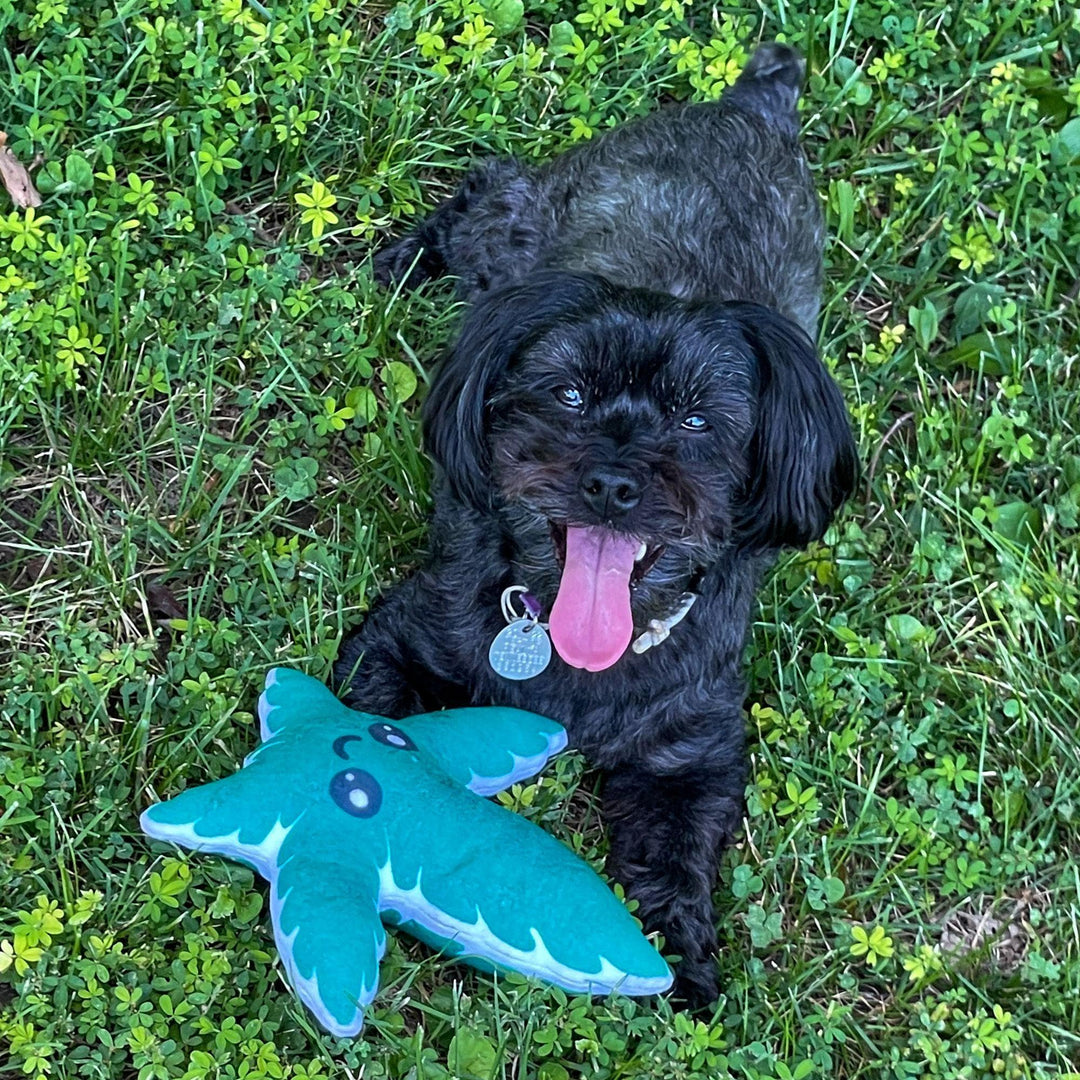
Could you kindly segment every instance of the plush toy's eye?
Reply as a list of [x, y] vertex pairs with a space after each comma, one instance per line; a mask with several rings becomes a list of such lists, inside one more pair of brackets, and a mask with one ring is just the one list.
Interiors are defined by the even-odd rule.
[[397, 749], [416, 750], [417, 746], [410, 737], [399, 728], [389, 723], [379, 722], [369, 726], [368, 730], [370, 735], [377, 741], [383, 744]]
[[708, 430], [709, 425], [704, 417], [695, 414], [685, 418], [681, 425], [683, 429], [694, 432], [702, 432]]
[[357, 735], [344, 735], [335, 739], [332, 745], [333, 752], [338, 756], [348, 761], [348, 753], [346, 747], [351, 742], [363, 742], [361, 736]]
[[330, 782], [330, 794], [335, 803], [348, 814], [362, 818], [372, 817], [380, 810], [382, 799], [382, 789], [375, 777], [361, 769], [347, 769], [335, 775]]
[[584, 402], [582, 394], [577, 388], [570, 386], [566, 386], [555, 389], [554, 394], [559, 403], [571, 409], [580, 410], [583, 406]]

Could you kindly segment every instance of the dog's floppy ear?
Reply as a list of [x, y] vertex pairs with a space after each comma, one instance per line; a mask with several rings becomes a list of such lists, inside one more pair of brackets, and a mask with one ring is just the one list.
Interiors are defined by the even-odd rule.
[[423, 411], [423, 427], [426, 447], [458, 497], [482, 510], [490, 506], [490, 454], [486, 434], [486, 405], [492, 391], [526, 340], [596, 298], [606, 283], [592, 275], [545, 271], [530, 275], [525, 281], [482, 296], [468, 311], [457, 340], [444, 357], [434, 377]]
[[758, 362], [758, 417], [750, 449], [749, 473], [740, 511], [739, 542], [743, 548], [761, 550], [790, 546], [801, 547], [822, 536], [839, 507], [853, 491], [858, 471], [856, 450], [847, 413], [840, 391], [816, 354], [813, 345], [801, 328], [772, 309], [749, 303], [732, 303], [724, 307], [737, 321]]

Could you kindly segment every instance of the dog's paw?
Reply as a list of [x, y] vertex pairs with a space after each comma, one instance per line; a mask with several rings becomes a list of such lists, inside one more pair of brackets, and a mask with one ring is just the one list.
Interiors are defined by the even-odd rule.
[[381, 284], [389, 286], [400, 281], [409, 274], [420, 250], [420, 243], [413, 236], [407, 236], [375, 252], [372, 262], [374, 278]]
[[376, 252], [372, 259], [373, 275], [376, 281], [385, 286], [401, 285], [409, 290], [436, 275], [442, 266], [438, 259], [425, 249], [416, 234], [408, 234]]

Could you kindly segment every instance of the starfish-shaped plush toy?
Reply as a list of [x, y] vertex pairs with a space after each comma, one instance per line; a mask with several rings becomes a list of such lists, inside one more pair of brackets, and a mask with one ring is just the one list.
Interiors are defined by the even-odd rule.
[[344, 707], [322, 684], [296, 671], [271, 669], [258, 705], [263, 740], [238, 773], [150, 807], [140, 818], [145, 833], [194, 849], [219, 853], [248, 864], [271, 882], [271, 922], [291, 986], [327, 1029], [340, 1037], [357, 1033], [377, 988], [379, 963], [385, 948], [384, 920], [453, 956], [486, 969], [510, 969], [539, 977], [573, 992], [651, 994], [670, 987], [670, 970], [621, 903], [586, 863], [541, 829], [486, 798], [535, 773], [567, 743], [563, 727], [540, 716], [508, 708], [467, 708], [413, 717], [398, 724]]

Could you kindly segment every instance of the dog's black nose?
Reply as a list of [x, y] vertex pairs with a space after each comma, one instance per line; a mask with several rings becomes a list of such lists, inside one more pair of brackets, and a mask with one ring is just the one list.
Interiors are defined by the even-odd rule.
[[642, 494], [641, 485], [633, 475], [617, 467], [599, 466], [587, 470], [582, 479], [581, 488], [585, 503], [605, 520], [614, 519], [628, 512], [639, 504]]

